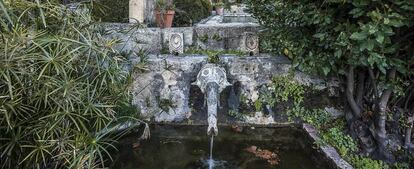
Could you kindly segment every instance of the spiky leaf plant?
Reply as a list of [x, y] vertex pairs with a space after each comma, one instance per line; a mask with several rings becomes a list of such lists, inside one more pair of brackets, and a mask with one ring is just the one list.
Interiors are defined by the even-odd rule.
[[120, 105], [126, 104], [129, 98], [127, 90], [129, 75], [125, 68], [126, 58], [112, 48], [117, 41], [104, 38], [105, 33], [102, 28], [91, 21], [90, 12], [82, 4], [75, 9], [62, 5], [57, 1], [47, 0], [0, 0], [0, 138], [0, 168], [89, 168], [104, 167], [105, 162], [110, 156], [107, 150], [113, 146], [115, 136], [110, 133], [111, 126], [116, 120], [116, 111]]

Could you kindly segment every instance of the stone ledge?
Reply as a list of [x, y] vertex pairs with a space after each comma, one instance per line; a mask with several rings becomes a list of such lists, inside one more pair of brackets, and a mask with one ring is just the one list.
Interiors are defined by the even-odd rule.
[[[324, 145], [326, 146], [321, 146], [321, 149], [325, 156], [331, 160], [338, 168], [343, 169], [353, 169], [353, 168], [348, 162], [341, 158], [341, 157], [333, 147], [329, 145]], [[303, 128], [309, 135], [312, 138], [314, 142], [316, 142], [321, 139], [320, 138], [318, 132], [312, 125], [308, 124], [303, 124]]]

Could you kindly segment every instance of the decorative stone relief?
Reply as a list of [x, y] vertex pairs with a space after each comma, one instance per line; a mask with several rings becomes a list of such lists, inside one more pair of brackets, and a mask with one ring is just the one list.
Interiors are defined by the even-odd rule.
[[184, 44], [183, 33], [171, 33], [169, 39], [169, 52], [172, 54], [176, 54], [176, 53], [180, 54], [184, 53]]
[[255, 33], [251, 32], [245, 32], [244, 36], [242, 40], [242, 50], [246, 52], [254, 54], [258, 54], [259, 52], [259, 39], [257, 35]]

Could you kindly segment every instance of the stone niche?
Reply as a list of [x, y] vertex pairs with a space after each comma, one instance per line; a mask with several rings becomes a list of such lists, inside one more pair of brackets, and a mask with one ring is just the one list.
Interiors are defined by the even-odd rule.
[[[195, 55], [186, 56], [158, 55], [151, 55], [149, 59], [148, 68], [147, 72], [135, 74], [132, 88], [133, 94], [133, 103], [139, 110], [141, 116], [156, 122], [180, 122], [191, 121], [192, 123], [205, 124], [207, 120], [207, 112], [203, 94], [198, 87], [190, 84], [196, 81], [196, 77], [203, 65], [207, 63], [207, 56]], [[222, 55], [219, 65], [226, 70], [228, 80], [233, 86], [227, 87], [221, 94], [218, 115], [219, 123], [229, 123], [236, 122], [240, 123], [267, 124], [286, 122], [284, 119], [279, 119], [281, 112], [276, 111], [272, 112], [256, 112], [254, 107], [243, 107], [246, 111], [251, 111], [254, 113], [241, 120], [229, 115], [230, 110], [240, 108], [240, 96], [243, 95], [248, 102], [253, 102], [259, 98], [259, 90], [271, 82], [273, 75], [287, 75], [291, 67], [290, 61], [284, 57], [278, 57], [266, 55], [261, 55], [257, 57], [241, 57], [233, 55]], [[326, 98], [337, 98], [336, 93], [331, 94], [327, 91], [338, 91], [338, 84], [333, 81], [325, 81], [316, 77], [309, 76], [298, 71], [294, 77], [300, 84], [311, 87], [321, 92], [306, 97], [313, 98], [319, 102], [325, 97], [327, 102], [323, 104], [330, 104], [331, 99]]]
[[210, 24], [198, 24], [194, 29], [195, 35], [197, 38], [196, 44], [199, 48], [203, 49], [216, 50], [237, 50], [246, 51], [245, 45], [244, 45], [246, 33], [247, 32], [255, 34], [259, 31], [258, 25], [252, 24], [222, 24], [218, 25]]

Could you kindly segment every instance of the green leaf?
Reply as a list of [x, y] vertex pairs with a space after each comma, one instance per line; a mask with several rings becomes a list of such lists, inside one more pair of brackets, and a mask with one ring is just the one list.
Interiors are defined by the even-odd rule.
[[350, 37], [351, 39], [356, 40], [362, 40], [366, 38], [367, 38], [367, 34], [358, 32], [353, 33]]
[[5, 14], [7, 21], [8, 19], [9, 24], [11, 24], [11, 26], [14, 26], [14, 24], [9, 14], [7, 9], [5, 7], [3, 3], [3, 0], [1, 0], [0, 3], [0, 7], [4, 14]]
[[367, 42], [366, 40], [367, 46], [367, 50], [372, 51], [374, 47], [374, 43], [375, 44], [373, 40], [368, 40]]
[[46, 27], [47, 27], [45, 16], [39, 0], [36, 0], [36, 2], [40, 12], [40, 16], [42, 20], [42, 22], [45, 28]]
[[323, 33], [318, 33], [313, 35], [314, 38], [318, 38], [322, 40], [323, 38], [324, 40], [325, 34]]
[[371, 56], [367, 58], [368, 64], [371, 66], [373, 66], [375, 62], [375, 58]]
[[384, 42], [384, 35], [382, 34], [378, 34], [376, 38], [376, 41], [381, 44]]
[[335, 51], [334, 55], [336, 58], [340, 58], [342, 54], [342, 50], [340, 49], [339, 49]]
[[330, 68], [328, 67], [324, 67], [322, 68], [323, 70], [324, 75], [328, 75], [330, 72]]
[[386, 69], [382, 66], [378, 66], [378, 69], [384, 74], [386, 74]]

